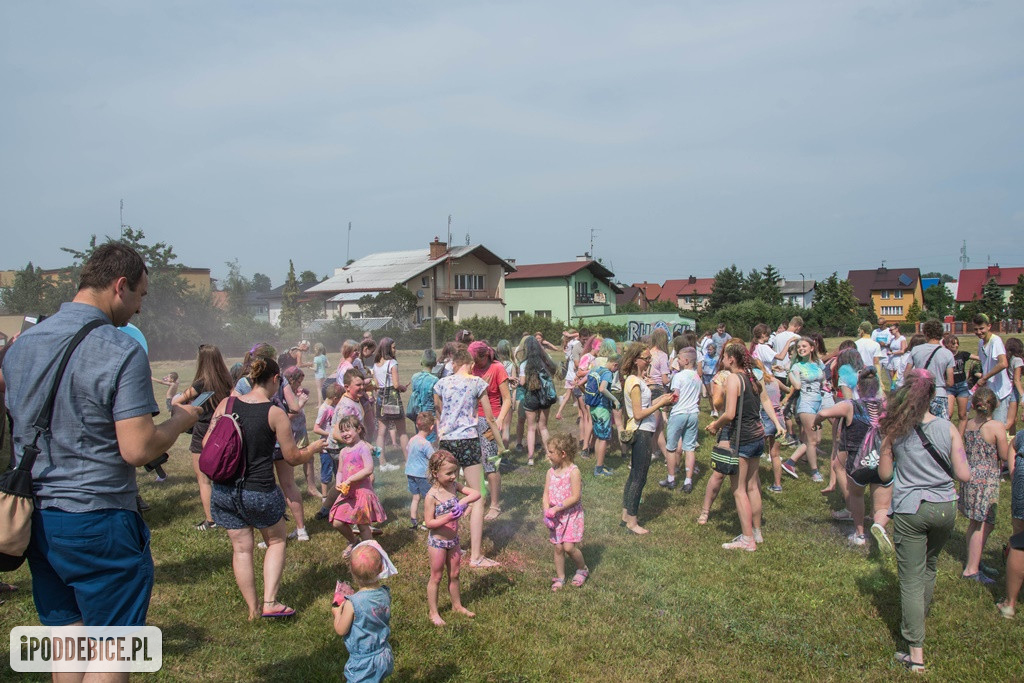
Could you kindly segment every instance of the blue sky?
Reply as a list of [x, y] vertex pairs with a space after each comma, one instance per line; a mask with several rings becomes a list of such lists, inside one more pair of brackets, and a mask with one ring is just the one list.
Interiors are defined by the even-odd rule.
[[7, 0], [0, 7], [0, 221], [4, 236], [0, 268], [63, 265], [59, 246], [83, 246], [91, 233], [117, 234], [119, 201], [124, 198], [126, 222], [174, 246], [183, 263], [225, 273], [224, 262], [236, 257], [247, 275], [260, 270], [280, 284], [288, 260], [324, 275], [346, 261], [346, 223], [353, 222], [351, 255], [424, 246], [452, 217], [455, 242], [471, 239], [521, 263], [569, 260], [586, 250], [595, 227], [595, 252], [626, 282], [709, 275], [732, 262], [744, 270], [772, 263], [791, 278], [887, 264], [956, 273], [961, 239], [967, 239], [971, 265], [1024, 265], [1024, 3], [938, 0], [867, 2], [460, 2], [34, 2]]

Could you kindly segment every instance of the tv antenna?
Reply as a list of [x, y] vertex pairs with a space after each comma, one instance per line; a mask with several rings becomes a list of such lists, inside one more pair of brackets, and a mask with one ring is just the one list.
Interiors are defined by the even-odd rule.
[[350, 260], [350, 246], [351, 238], [352, 222], [349, 220], [348, 225], [347, 241], [346, 260], [346, 265]]
[[594, 254], [594, 249], [595, 233], [600, 231], [600, 229], [590, 228], [590, 243], [589, 254], [591, 259], [595, 259]]
[[469, 233], [467, 232], [465, 235], [465, 245], [468, 246], [471, 244], [471, 238]]
[[123, 198], [120, 201], [120, 236], [123, 242], [125, 228], [126, 226], [123, 219], [123, 213], [124, 203]]
[[961, 255], [959, 259], [961, 265], [961, 269], [966, 269], [968, 264], [970, 260], [967, 254], [966, 244], [966, 240], [962, 240], [962, 246], [960, 251]]
[[452, 216], [453, 215], [449, 214], [448, 218], [447, 239], [447, 243], [449, 249], [452, 245], [452, 235], [451, 231], [452, 227]]

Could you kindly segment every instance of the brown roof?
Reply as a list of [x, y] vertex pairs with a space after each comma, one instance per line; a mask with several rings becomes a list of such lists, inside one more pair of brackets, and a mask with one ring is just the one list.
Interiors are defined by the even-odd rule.
[[645, 305], [644, 293], [642, 288], [635, 286], [628, 286], [623, 288], [623, 292], [616, 294], [616, 304], [620, 306], [629, 303], [636, 303], [641, 306]]
[[920, 279], [920, 272], [918, 268], [882, 268], [867, 270], [851, 270], [848, 274], [848, 280], [853, 288], [854, 294], [861, 305], [871, 305], [871, 291], [884, 289], [899, 290], [914, 290]]
[[661, 285], [656, 283], [650, 283], [644, 282], [642, 283], [634, 283], [632, 286], [641, 290], [649, 301], [653, 301], [657, 299], [661, 291]]
[[678, 298], [684, 296], [710, 296], [713, 286], [714, 278], [697, 278], [691, 275], [688, 279], [668, 280], [662, 285], [661, 294], [657, 299], [661, 301], [668, 301], [672, 303], [676, 303]]
[[620, 288], [611, 281], [614, 274], [597, 261], [572, 261], [543, 264], [516, 265], [516, 271], [506, 274], [506, 280], [518, 280], [559, 277], [568, 277], [582, 270], [587, 269], [596, 277], [610, 285], [615, 292], [619, 292]]

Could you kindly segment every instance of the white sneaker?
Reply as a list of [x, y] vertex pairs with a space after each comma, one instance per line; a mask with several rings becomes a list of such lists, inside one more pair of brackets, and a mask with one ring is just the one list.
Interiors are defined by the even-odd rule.
[[266, 542], [262, 541], [261, 541], [257, 544], [257, 548], [262, 550], [266, 550], [267, 546]]
[[764, 539], [760, 528], [753, 530], [753, 539], [756, 544], [760, 544], [764, 543]]
[[309, 535], [305, 528], [296, 530], [295, 537], [298, 541], [309, 541], [310, 539]]
[[757, 547], [753, 539], [746, 538], [741, 535], [736, 537], [730, 542], [721, 544], [723, 549], [732, 550], [745, 550], [751, 552], [756, 551]]
[[874, 523], [870, 530], [875, 539], [878, 544], [880, 550], [884, 553], [889, 553], [894, 552], [894, 546], [884, 527], [878, 523]]
[[858, 534], [854, 533], [849, 534], [847, 538], [849, 543], [854, 546], [862, 546], [866, 545], [866, 538], [863, 534]]

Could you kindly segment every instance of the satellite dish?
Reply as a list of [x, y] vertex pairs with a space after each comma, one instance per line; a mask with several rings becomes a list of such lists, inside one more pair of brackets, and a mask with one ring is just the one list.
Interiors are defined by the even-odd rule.
[[416, 293], [417, 298], [421, 299], [424, 297], [424, 293], [422, 289], [418, 289]]

